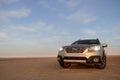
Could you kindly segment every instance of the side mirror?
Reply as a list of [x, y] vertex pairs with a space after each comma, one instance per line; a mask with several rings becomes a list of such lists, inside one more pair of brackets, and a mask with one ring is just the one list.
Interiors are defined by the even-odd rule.
[[105, 42], [104, 44], [103, 42], [102, 47], [107, 47], [108, 46]]

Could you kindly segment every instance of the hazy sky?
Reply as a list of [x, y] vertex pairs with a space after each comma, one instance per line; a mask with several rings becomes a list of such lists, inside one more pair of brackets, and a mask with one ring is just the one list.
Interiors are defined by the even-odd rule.
[[107, 52], [107, 54], [119, 54], [120, 56], [120, 0], [0, 0], [0, 57], [13, 57], [18, 56], [16, 57], [26, 56], [24, 57], [35, 56], [39, 57], [42, 56], [56, 56], [57, 54], [58, 49], [62, 46], [71, 44], [74, 40], [75, 41], [79, 39], [82, 39], [99, 38], [102, 43], [104, 43], [104, 42], [108, 44], [108, 48], [106, 48]]

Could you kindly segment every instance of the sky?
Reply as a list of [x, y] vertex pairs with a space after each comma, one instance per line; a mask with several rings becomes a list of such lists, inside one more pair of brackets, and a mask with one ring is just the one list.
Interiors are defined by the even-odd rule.
[[106, 53], [109, 55], [120, 55], [120, 0], [0, 0], [0, 57], [44, 57], [57, 56], [58, 51], [60, 47], [67, 45], [69, 45], [75, 41], [79, 39], [94, 39], [99, 38], [99, 39], [102, 43], [106, 43], [109, 45], [106, 49]]

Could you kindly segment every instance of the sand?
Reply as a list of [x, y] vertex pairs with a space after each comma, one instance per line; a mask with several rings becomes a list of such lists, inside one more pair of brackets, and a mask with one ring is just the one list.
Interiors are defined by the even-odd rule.
[[106, 69], [102, 70], [81, 65], [72, 65], [70, 68], [66, 69], [61, 68], [58, 63], [56, 58], [20, 58], [4, 59], [5, 58], [0, 59], [0, 80], [120, 80], [120, 56], [109, 56], [107, 59], [107, 65]]

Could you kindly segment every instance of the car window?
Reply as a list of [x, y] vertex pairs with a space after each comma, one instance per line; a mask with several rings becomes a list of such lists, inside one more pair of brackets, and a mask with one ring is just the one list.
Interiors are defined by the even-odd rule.
[[73, 43], [72, 44], [72, 45], [79, 44], [100, 44], [99, 40], [79, 40]]

